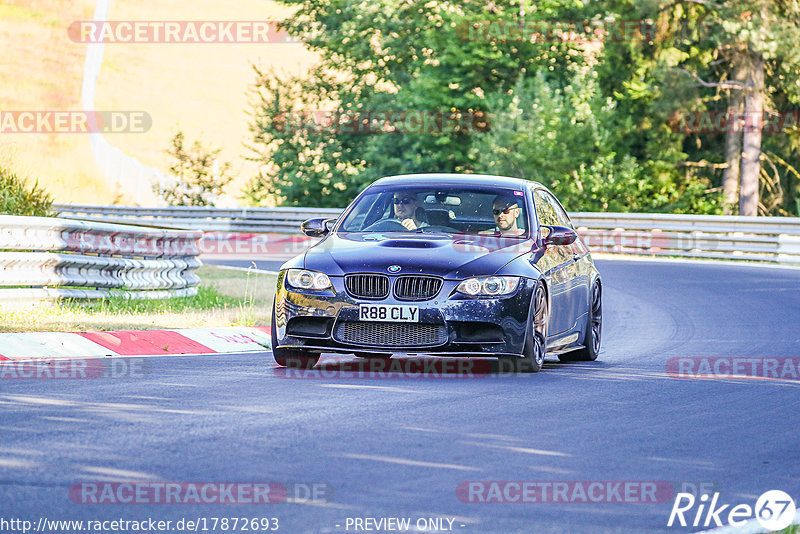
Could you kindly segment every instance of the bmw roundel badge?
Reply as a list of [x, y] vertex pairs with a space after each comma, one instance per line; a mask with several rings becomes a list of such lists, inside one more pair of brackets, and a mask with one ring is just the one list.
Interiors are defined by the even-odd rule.
[[396, 273], [400, 271], [401, 269], [402, 268], [398, 265], [391, 265], [386, 269], [391, 273]]

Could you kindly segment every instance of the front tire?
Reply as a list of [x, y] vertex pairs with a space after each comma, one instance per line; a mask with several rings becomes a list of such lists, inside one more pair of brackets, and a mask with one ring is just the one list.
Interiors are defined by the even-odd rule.
[[279, 366], [283, 367], [301, 369], [310, 369], [314, 367], [321, 356], [316, 353], [309, 353], [303, 350], [291, 349], [279, 349], [276, 331], [276, 322], [275, 301], [273, 304], [271, 330], [271, 343], [274, 360]]
[[546, 289], [541, 282], [537, 282], [532, 300], [530, 317], [523, 352], [520, 357], [500, 357], [501, 368], [510, 369], [514, 372], [537, 373], [542, 369], [547, 350], [546, 351], [547, 328], [549, 321], [549, 312]]
[[583, 343], [584, 347], [575, 351], [558, 356], [561, 362], [572, 361], [595, 361], [599, 354], [601, 341], [602, 327], [602, 289], [599, 282], [595, 282], [592, 289], [592, 296]]

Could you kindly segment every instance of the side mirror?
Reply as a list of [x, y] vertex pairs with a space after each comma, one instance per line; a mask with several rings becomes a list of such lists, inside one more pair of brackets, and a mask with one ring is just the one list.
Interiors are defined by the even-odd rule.
[[573, 243], [577, 238], [577, 234], [574, 229], [562, 226], [554, 226], [544, 225], [541, 227], [549, 229], [549, 233], [544, 239], [544, 246], [557, 245], [568, 245]]
[[332, 226], [336, 219], [315, 218], [304, 221], [301, 225], [301, 229], [304, 234], [310, 237], [321, 237], [329, 233]]

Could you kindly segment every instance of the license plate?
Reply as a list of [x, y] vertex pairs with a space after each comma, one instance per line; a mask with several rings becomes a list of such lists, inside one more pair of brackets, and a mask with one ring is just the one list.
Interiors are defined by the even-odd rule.
[[359, 304], [359, 320], [364, 321], [397, 322], [419, 322], [419, 306], [399, 305]]

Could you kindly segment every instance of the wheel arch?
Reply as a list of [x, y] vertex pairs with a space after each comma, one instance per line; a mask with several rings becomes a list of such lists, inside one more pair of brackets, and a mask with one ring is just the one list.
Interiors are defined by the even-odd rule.
[[552, 309], [552, 305], [549, 287], [546, 279], [544, 275], [542, 275], [536, 280], [541, 283], [544, 289], [547, 303], [548, 312]]
[[592, 300], [592, 289], [596, 283], [600, 285], [601, 293], [601, 298], [602, 300], [603, 283], [599, 272], [595, 268], [591, 277], [589, 284], [588, 290], [586, 294], [587, 295], [586, 308], [587, 313], [591, 310]]
[[[547, 309], [547, 313], [550, 314], [552, 310], [551, 293], [546, 278], [543, 274], [538, 278], [534, 279], [535, 283], [541, 284], [545, 292], [545, 298]], [[531, 299], [529, 309], [529, 320], [531, 320], [534, 312], [533, 308], [535, 299], [535, 285], [534, 289], [531, 294]]]

